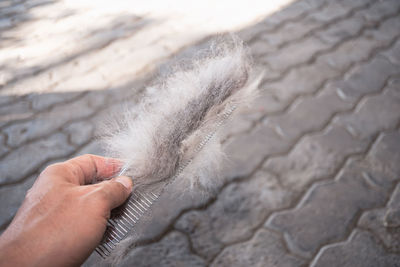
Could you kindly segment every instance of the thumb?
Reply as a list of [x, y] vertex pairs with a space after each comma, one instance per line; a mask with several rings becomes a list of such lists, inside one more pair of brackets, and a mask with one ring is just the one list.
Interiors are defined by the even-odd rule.
[[110, 209], [116, 208], [125, 202], [132, 190], [132, 179], [126, 176], [121, 176], [105, 181], [96, 184], [100, 187], [99, 190], [107, 203]]

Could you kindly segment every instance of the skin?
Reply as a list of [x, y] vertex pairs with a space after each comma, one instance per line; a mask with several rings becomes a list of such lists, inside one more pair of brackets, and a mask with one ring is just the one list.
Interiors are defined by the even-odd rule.
[[[107, 180], [118, 172], [121, 164], [118, 160], [91, 155], [84, 155], [64, 162], [51, 165], [42, 172], [26, 195], [24, 201], [10, 225], [0, 237], [0, 266], [78, 266], [84, 262], [101, 240], [106, 228], [106, 223], [112, 209], [122, 204], [128, 197], [132, 189], [132, 180], [128, 177], [123, 176]], [[105, 180], [95, 184], [90, 184], [95, 180]]]

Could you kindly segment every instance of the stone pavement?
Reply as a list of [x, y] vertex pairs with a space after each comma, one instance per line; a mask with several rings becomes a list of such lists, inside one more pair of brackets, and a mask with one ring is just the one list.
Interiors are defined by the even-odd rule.
[[[182, 193], [176, 198], [172, 188], [154, 208], [152, 221], [138, 227], [139, 234], [126, 241], [110, 260], [102, 261], [94, 253], [85, 265], [155, 266], [400, 266], [400, 120], [400, 0], [359, 0], [349, 1], [299, 0], [291, 3], [236, 32], [250, 45], [257, 67], [265, 71], [260, 95], [252, 107], [242, 113], [224, 129], [224, 145], [231, 160], [223, 166], [226, 182], [215, 197], [199, 197]], [[96, 122], [126, 101], [132, 104], [140, 100], [139, 93], [151, 79], [155, 69], [163, 70], [171, 54], [178, 58], [190, 55], [205, 44], [201, 40], [215, 33], [211, 31], [169, 45], [174, 48], [164, 50], [160, 49], [175, 34], [171, 32], [157, 39], [145, 38], [149, 31], [156, 31], [145, 18], [128, 16], [115, 21], [106, 29], [77, 34], [79, 39], [85, 37], [80, 51], [58, 51], [51, 41], [49, 50], [41, 43], [43, 56], [23, 58], [1, 62], [2, 82], [0, 93], [0, 224], [5, 228], [40, 170], [49, 164], [83, 153], [102, 153], [95, 138], [97, 133]], [[3, 58], [24, 46], [24, 39], [11, 39], [13, 23], [29, 24], [38, 22], [22, 11], [30, 4], [23, 3], [0, 7], [0, 44]], [[147, 44], [154, 57], [128, 68]], [[54, 49], [55, 56], [68, 55], [53, 61], [45, 53]], [[69, 19], [68, 10], [64, 10], [56, 19]], [[58, 3], [41, 1], [56, 11]]]

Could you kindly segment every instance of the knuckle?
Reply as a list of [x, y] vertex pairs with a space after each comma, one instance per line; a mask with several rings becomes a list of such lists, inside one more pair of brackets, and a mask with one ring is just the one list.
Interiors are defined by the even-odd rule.
[[110, 196], [109, 190], [108, 190], [106, 186], [102, 185], [104, 186], [98, 186], [98, 187], [95, 191], [96, 200], [99, 202], [104, 203], [109, 202]]
[[56, 164], [52, 164], [48, 166], [43, 170], [42, 174], [44, 174], [56, 172], [62, 168], [62, 164], [60, 163], [54, 163]]
[[100, 201], [105, 202], [103, 201], [108, 201], [109, 197], [109, 195], [107, 191], [108, 190], [101, 189], [97, 191], [97, 197]]

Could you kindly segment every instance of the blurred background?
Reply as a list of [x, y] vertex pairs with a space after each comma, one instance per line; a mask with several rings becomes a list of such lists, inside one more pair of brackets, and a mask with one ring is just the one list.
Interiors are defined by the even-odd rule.
[[84, 0], [44, 1], [40, 0], [22, 1], [1, 0], [0, 8], [0, 231], [6, 228], [40, 171], [50, 164], [86, 153], [102, 154], [101, 145], [97, 139], [99, 122], [108, 114], [116, 111], [124, 105], [137, 105], [146, 86], [173, 62], [193, 56], [219, 34], [233, 32], [243, 39], [251, 50], [256, 68], [264, 71], [259, 98], [223, 129], [223, 145], [230, 159], [222, 167], [226, 183], [220, 188], [217, 195], [207, 197], [176, 193], [172, 187], [155, 206], [151, 218], [138, 226], [136, 235], [123, 243], [116, 254], [105, 262], [94, 253], [84, 265], [156, 266], [400, 266], [400, 260], [400, 100], [400, 0], [347, 0], [201, 1], [92, 1]]

